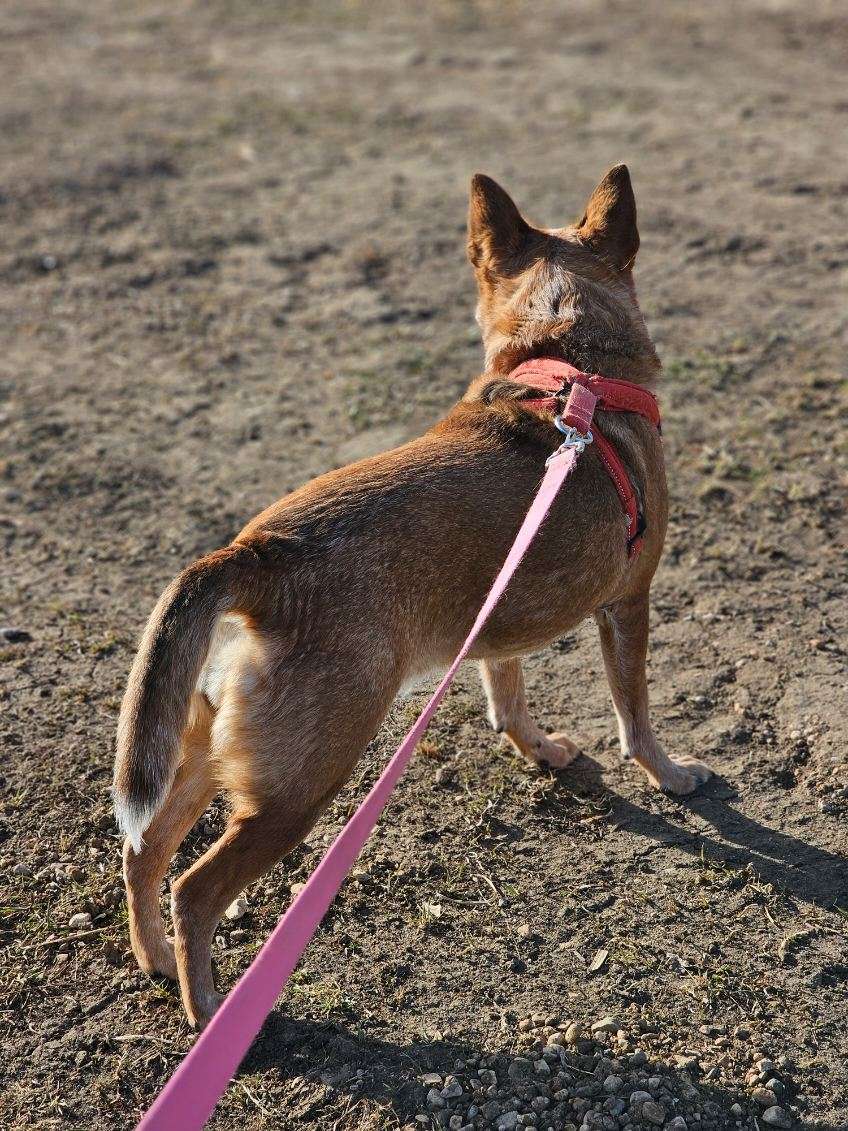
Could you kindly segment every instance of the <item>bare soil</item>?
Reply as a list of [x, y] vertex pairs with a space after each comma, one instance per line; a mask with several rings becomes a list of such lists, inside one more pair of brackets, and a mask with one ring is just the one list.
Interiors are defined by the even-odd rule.
[[[620, 1019], [619, 1053], [640, 1047], [676, 1097], [689, 1079], [702, 1098], [691, 1127], [766, 1127], [745, 1075], [758, 1058], [781, 1058], [782, 1106], [806, 1127], [848, 1127], [848, 812], [845, 560], [846, 133], [848, 25], [840, 5], [816, 2], [550, 4], [174, 3], [36, 0], [0, 11], [0, 112], [0, 493], [3, 753], [0, 1116], [3, 1128], [130, 1128], [192, 1042], [175, 990], [138, 973], [130, 954], [109, 788], [115, 717], [137, 636], [161, 588], [183, 564], [225, 542], [258, 510], [310, 476], [412, 436], [437, 418], [481, 369], [472, 279], [464, 259], [465, 191], [476, 169], [498, 177], [537, 223], [572, 220], [604, 169], [628, 161], [640, 206], [639, 296], [666, 366], [661, 388], [673, 509], [667, 550], [655, 583], [651, 680], [656, 721], [666, 748], [707, 758], [719, 776], [688, 800], [653, 793], [636, 768], [621, 765], [593, 625], [528, 662], [530, 697], [546, 726], [570, 728], [586, 755], [560, 775], [530, 769], [488, 731], [473, 669], [458, 682], [366, 851], [213, 1118], [212, 1128], [445, 1126], [454, 1109], [428, 1106], [423, 1074], [501, 1069], [563, 1022]], [[399, 703], [351, 783], [297, 854], [248, 893], [250, 913], [219, 932], [219, 972], [225, 986], [243, 969], [421, 704], [421, 695]], [[216, 807], [182, 850], [181, 868], [216, 834], [224, 814]], [[564, 1058], [591, 1081], [601, 1047], [584, 1042]], [[580, 1126], [582, 1114], [567, 1104], [538, 1125]], [[71, 916], [88, 911], [91, 929], [70, 929]]]

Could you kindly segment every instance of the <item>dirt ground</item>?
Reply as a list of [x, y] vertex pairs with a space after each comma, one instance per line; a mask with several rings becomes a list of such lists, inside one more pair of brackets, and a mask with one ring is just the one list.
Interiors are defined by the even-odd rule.
[[[667, 547], [654, 587], [651, 684], [656, 723], [667, 749], [705, 757], [718, 777], [683, 802], [653, 793], [635, 767], [622, 766], [593, 624], [528, 662], [529, 696], [543, 724], [572, 731], [586, 755], [556, 776], [527, 767], [489, 732], [474, 670], [461, 676], [370, 844], [209, 1125], [216, 1129], [516, 1126], [500, 1087], [487, 1116], [477, 1069], [513, 1081], [513, 1066], [569, 1023], [616, 1019], [619, 1034], [565, 1045], [559, 1061], [595, 1098], [605, 1039], [623, 1059], [642, 1049], [684, 1127], [767, 1127], [750, 1066], [766, 1057], [777, 1104], [798, 1126], [848, 1128], [848, 812], [845, 561], [846, 142], [848, 21], [826, 2], [494, 4], [175, 3], [35, 0], [0, 10], [0, 437], [2, 824], [0, 1125], [4, 1128], [131, 1128], [192, 1043], [175, 990], [138, 972], [130, 957], [109, 786], [116, 714], [138, 633], [162, 587], [184, 563], [226, 542], [257, 510], [314, 474], [415, 435], [447, 408], [482, 366], [463, 236], [468, 178], [479, 169], [498, 177], [537, 223], [568, 222], [609, 164], [629, 162], [640, 207], [639, 296], [665, 365], [661, 388], [673, 508]], [[424, 700], [399, 702], [349, 785], [297, 855], [248, 892], [250, 912], [218, 934], [219, 973], [226, 986], [245, 966]], [[589, 1127], [595, 1117], [565, 1084], [558, 1105], [520, 1108], [520, 1126]], [[215, 808], [183, 848], [182, 867], [214, 836], [224, 813]], [[454, 1072], [466, 1099], [433, 1100], [425, 1074]], [[89, 912], [91, 928], [71, 929], [72, 915]]]

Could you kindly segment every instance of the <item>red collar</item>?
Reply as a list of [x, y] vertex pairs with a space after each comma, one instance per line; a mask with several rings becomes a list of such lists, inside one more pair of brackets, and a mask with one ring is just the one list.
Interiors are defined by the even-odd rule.
[[[615, 447], [604, 435], [592, 417], [595, 408], [605, 411], [638, 413], [660, 430], [660, 413], [656, 397], [642, 386], [626, 381], [582, 372], [563, 360], [551, 358], [538, 358], [522, 363], [508, 375], [508, 379], [558, 395], [539, 399], [527, 399], [520, 403], [537, 408], [551, 408], [561, 413], [565, 406], [564, 396], [567, 386], [578, 384], [587, 387], [596, 398], [579, 424], [578, 431], [586, 432], [590, 425], [593, 444], [619, 496], [627, 520], [626, 543], [628, 557], [632, 560], [638, 557], [646, 527], [642, 503], [634, 487], [629, 473]], [[570, 424], [578, 423], [576, 418], [565, 420]]]
[[[508, 379], [549, 392], [562, 394], [568, 385], [575, 383], [586, 385], [598, 399], [597, 408], [604, 411], [633, 412], [643, 416], [659, 429], [661, 421], [657, 399], [648, 389], [631, 382], [582, 372], [563, 360], [552, 358], [537, 358], [522, 363], [508, 375]], [[557, 407], [557, 397], [551, 397], [525, 402], [534, 407]]]

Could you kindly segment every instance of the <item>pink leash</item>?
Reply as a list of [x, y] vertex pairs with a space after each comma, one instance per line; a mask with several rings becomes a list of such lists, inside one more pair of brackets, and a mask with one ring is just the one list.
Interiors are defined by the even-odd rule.
[[237, 982], [140, 1123], [136, 1131], [199, 1131], [206, 1123], [362, 849], [444, 695], [543, 522], [556, 495], [590, 437], [580, 434], [588, 429], [596, 397], [586, 388], [575, 384], [558, 427], [567, 435], [564, 444], [548, 459], [546, 473], [515, 540], [463, 646], [424, 709], [364, 800], [339, 834], [241, 979]]

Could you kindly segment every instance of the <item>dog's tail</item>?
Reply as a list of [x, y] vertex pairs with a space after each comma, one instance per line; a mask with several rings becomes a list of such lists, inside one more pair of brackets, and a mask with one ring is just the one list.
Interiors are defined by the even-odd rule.
[[188, 718], [191, 697], [204, 664], [218, 619], [225, 613], [252, 603], [261, 569], [256, 553], [244, 545], [234, 544], [193, 563], [166, 588], [149, 619], [130, 674], [119, 717], [113, 793], [117, 822], [137, 853], [141, 850], [143, 835], [168, 793], [175, 775], [180, 740]]

